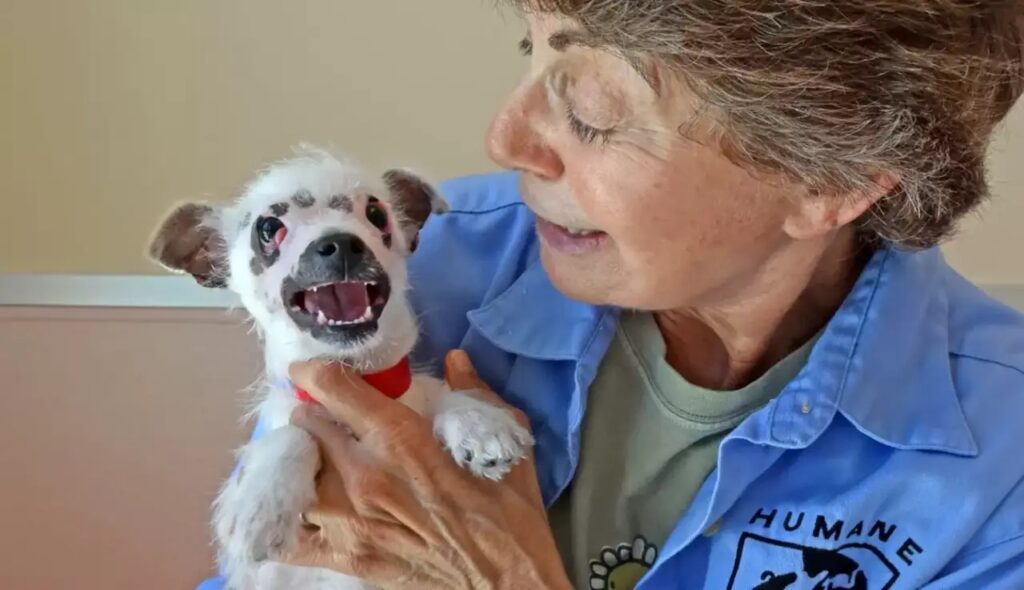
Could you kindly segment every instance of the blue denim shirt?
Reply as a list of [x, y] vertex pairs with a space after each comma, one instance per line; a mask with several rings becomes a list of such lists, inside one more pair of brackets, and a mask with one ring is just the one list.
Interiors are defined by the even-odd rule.
[[[678, 522], [638, 590], [848, 588], [861, 590], [975, 588], [1024, 590], [1024, 316], [990, 299], [947, 266], [938, 250], [914, 253], [883, 249], [874, 256], [817, 343], [804, 369], [773, 401], [742, 423], [721, 444], [717, 467]], [[529, 415], [537, 441], [537, 469], [545, 500], [550, 505], [569, 485], [578, 461], [580, 428], [589, 388], [616, 329], [617, 310], [573, 302], [554, 289], [541, 266], [531, 212], [520, 202], [514, 173], [461, 178], [442, 186], [453, 210], [428, 222], [410, 267], [414, 304], [421, 317], [423, 336], [415, 356], [418, 365], [439, 373], [444, 354], [455, 347], [467, 350], [486, 382]], [[213, 579], [200, 588], [220, 587]]]

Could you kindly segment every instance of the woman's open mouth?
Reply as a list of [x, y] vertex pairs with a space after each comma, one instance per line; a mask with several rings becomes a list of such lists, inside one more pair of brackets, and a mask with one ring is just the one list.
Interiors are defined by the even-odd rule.
[[385, 276], [378, 280], [367, 281], [353, 280], [338, 281], [307, 288], [300, 288], [294, 285], [289, 290], [286, 286], [285, 299], [290, 315], [299, 324], [306, 327], [316, 326], [342, 328], [359, 327], [376, 322], [381, 315], [390, 295], [390, 284]]
[[584, 230], [565, 227], [537, 217], [536, 222], [538, 233], [543, 241], [554, 249], [570, 254], [584, 254], [600, 248], [609, 237], [606, 233], [595, 230]]

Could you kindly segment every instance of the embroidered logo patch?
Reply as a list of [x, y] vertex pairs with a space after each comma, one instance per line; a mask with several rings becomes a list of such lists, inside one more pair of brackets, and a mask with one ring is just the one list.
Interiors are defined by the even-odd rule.
[[591, 560], [589, 586], [590, 590], [633, 590], [640, 580], [653, 566], [657, 558], [658, 548], [641, 536], [637, 536], [632, 544], [623, 542], [616, 547], [608, 546], [602, 549], [599, 558]]

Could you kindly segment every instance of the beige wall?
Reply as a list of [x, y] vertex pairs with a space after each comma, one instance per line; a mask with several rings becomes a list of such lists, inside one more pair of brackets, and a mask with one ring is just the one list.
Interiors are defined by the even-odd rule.
[[0, 540], [0, 588], [7, 590], [179, 590], [193, 588], [214, 567], [209, 533], [210, 505], [219, 484], [231, 472], [233, 448], [243, 440], [241, 391], [257, 377], [260, 368], [258, 348], [239, 314], [230, 315], [221, 310], [57, 308], [0, 308], [0, 467], [0, 517], [5, 531]]
[[[0, 194], [7, 223], [0, 235], [0, 271], [140, 273], [159, 272], [139, 256], [150, 227], [173, 200], [198, 196], [227, 197], [262, 161], [279, 156], [300, 139], [332, 143], [351, 150], [372, 165], [412, 164], [440, 177], [490, 169], [481, 141], [488, 119], [518, 75], [522, 60], [513, 47], [523, 29], [514, 16], [497, 14], [490, 0], [88, 0], [5, 0], [0, 3], [0, 67], [5, 85], [0, 95]], [[1024, 135], [1024, 115], [1019, 109], [994, 158], [997, 195], [981, 223], [976, 223], [949, 249], [955, 262], [980, 281], [1024, 283], [1024, 266], [1014, 254], [1024, 250]]]
[[1024, 285], [1024, 103], [1020, 103], [1014, 110], [993, 144], [990, 158], [991, 180], [994, 196], [977, 215], [968, 220], [958, 238], [945, 249], [953, 264], [975, 281], [985, 284], [1005, 284]]
[[174, 200], [204, 195], [227, 196], [264, 161], [282, 156], [298, 141], [331, 142], [372, 165], [414, 165], [435, 178], [490, 169], [481, 144], [489, 116], [515, 81], [521, 57], [515, 47], [523, 32], [512, 14], [502, 19], [488, 0], [5, 0], [0, 4], [0, 186], [6, 228], [0, 234], [0, 271], [142, 273], [160, 272], [139, 256], [153, 224]]

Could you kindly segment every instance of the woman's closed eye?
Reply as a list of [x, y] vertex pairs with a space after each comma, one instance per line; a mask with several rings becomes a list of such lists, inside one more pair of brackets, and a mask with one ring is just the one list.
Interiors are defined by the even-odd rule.
[[615, 128], [600, 128], [587, 123], [580, 118], [575, 112], [571, 104], [565, 103], [565, 114], [571, 131], [578, 139], [584, 143], [590, 144], [598, 140], [606, 143], [613, 133]]
[[589, 144], [599, 140], [604, 143], [612, 136], [615, 130], [614, 126], [608, 125], [602, 125], [591, 121], [587, 115], [581, 115], [576, 105], [569, 95], [571, 82], [569, 76], [562, 71], [549, 75], [545, 82], [550, 100], [560, 102], [563, 108], [563, 112], [570, 130], [581, 142]]

